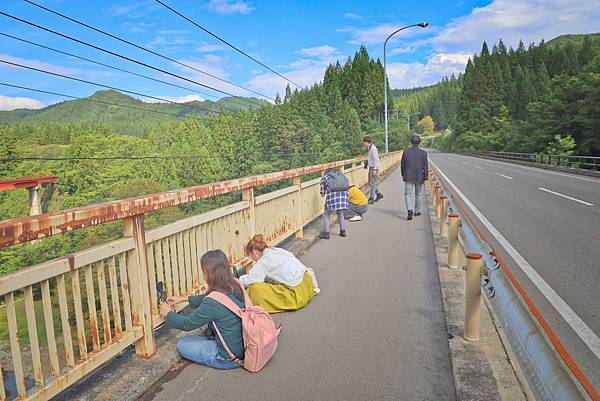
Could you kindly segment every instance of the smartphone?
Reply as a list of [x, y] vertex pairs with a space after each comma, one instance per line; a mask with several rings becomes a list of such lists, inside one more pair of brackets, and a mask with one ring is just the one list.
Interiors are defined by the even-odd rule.
[[158, 281], [157, 284], [157, 290], [160, 302], [162, 303], [166, 303], [167, 302], [167, 298], [166, 293], [164, 289], [164, 286], [162, 281]]

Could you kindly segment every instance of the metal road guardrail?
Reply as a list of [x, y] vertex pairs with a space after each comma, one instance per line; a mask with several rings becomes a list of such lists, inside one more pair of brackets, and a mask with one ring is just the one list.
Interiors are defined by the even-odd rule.
[[[518, 360], [536, 399], [562, 401], [585, 400], [600, 401], [600, 396], [566, 350], [539, 310], [501, 258], [496, 253], [470, 214], [477, 215], [470, 202], [432, 161], [432, 169], [430, 173], [430, 190], [438, 217], [443, 221], [445, 216], [441, 216], [446, 202], [452, 216], [460, 219], [459, 231], [465, 246], [465, 252], [479, 254], [483, 257], [485, 269], [481, 281], [484, 291], [490, 300], [497, 315], [512, 349]], [[449, 267], [456, 267], [456, 260], [455, 249], [449, 249]], [[465, 321], [465, 331], [472, 330]]]
[[567, 155], [559, 155], [528, 153], [508, 152], [486, 151], [475, 151], [466, 153], [468, 154], [496, 159], [530, 163], [539, 165], [563, 167], [596, 171], [600, 171], [600, 157]]
[[[367, 185], [367, 174], [362, 165], [363, 157], [209, 184], [52, 213], [0, 222], [0, 249], [41, 238], [112, 221], [123, 221], [124, 238], [0, 276], [0, 296], [3, 300], [0, 310], [0, 326], [7, 327], [10, 347], [7, 351], [0, 349], [0, 370], [9, 373], [17, 398], [23, 400], [48, 400], [134, 343], [138, 356], [151, 357], [155, 352], [154, 328], [163, 323], [157, 308], [156, 281], [163, 281], [168, 294], [179, 295], [192, 293], [203, 283], [198, 258], [210, 249], [222, 249], [233, 263], [243, 263], [245, 259], [243, 252], [244, 244], [256, 233], [263, 233], [270, 244], [276, 244], [293, 234], [301, 239], [303, 226], [323, 213], [323, 202], [319, 194], [319, 177], [302, 183], [303, 176], [333, 167], [341, 168], [352, 183], [358, 186]], [[237, 191], [242, 192], [242, 201], [148, 231], [144, 230], [144, 214], [153, 211]], [[255, 197], [254, 187], [292, 178], [292, 186]], [[382, 173], [388, 172], [400, 163], [401, 151], [382, 155], [381, 165]], [[0, 373], [0, 401], [16, 396], [5, 391], [5, 377]], [[27, 329], [20, 332], [19, 318], [25, 316]]]

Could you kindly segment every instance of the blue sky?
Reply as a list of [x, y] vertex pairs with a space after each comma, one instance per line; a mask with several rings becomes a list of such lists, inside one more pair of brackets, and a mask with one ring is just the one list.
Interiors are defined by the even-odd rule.
[[[427, 29], [415, 28], [404, 31], [388, 44], [388, 74], [392, 88], [404, 88], [433, 84], [444, 76], [463, 71], [468, 58], [480, 49], [483, 40], [493, 43], [502, 38], [509, 45], [515, 46], [520, 38], [527, 43], [568, 33], [600, 32], [600, 1], [546, 0], [443, 1], [439, 0], [401, 1], [343, 1], [307, 0], [303, 1], [219, 0], [163, 0], [168, 4], [300, 84], [309, 85], [321, 79], [328, 63], [344, 60], [362, 45], [366, 46], [372, 57], [383, 59], [383, 42], [388, 34], [398, 27], [423, 21], [431, 23]], [[152, 0], [97, 1], [67, 0], [34, 0], [50, 8], [215, 75], [270, 96], [283, 92], [287, 82], [230, 49]], [[119, 67], [189, 87], [188, 91], [148, 81], [0, 36], [0, 59], [31, 66], [173, 100], [214, 99], [221, 95], [55, 36], [0, 15], [0, 32], [15, 36]], [[143, 52], [51, 14], [21, 0], [14, 0], [0, 5], [2, 11], [234, 94], [249, 95], [245, 91]], [[0, 64], [0, 81], [78, 96], [87, 96], [100, 88]], [[64, 99], [54, 95], [45, 95], [0, 86], [0, 110], [19, 108], [38, 108]]]

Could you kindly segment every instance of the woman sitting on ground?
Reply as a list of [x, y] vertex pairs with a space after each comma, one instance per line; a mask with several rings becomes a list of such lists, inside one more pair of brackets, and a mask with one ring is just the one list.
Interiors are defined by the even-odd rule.
[[263, 235], [254, 236], [248, 243], [246, 247], [246, 252], [249, 257], [256, 262], [250, 273], [240, 276], [240, 280], [247, 290], [253, 304], [261, 307], [270, 313], [298, 310], [310, 302], [314, 296], [320, 292], [313, 270], [306, 267], [291, 253], [283, 249], [274, 247], [268, 247], [264, 240]]
[[[244, 348], [241, 319], [227, 308], [215, 300], [205, 297], [213, 291], [217, 291], [226, 295], [241, 308], [245, 307], [242, 289], [234, 277], [225, 254], [221, 250], [208, 251], [203, 255], [200, 262], [203, 276], [208, 288], [205, 294], [200, 295], [175, 297], [170, 298], [168, 303], [160, 303], [160, 313], [165, 319], [165, 326], [185, 331], [190, 331], [214, 322], [230, 350], [241, 362], [244, 358]], [[177, 349], [183, 358], [207, 366], [219, 369], [230, 369], [237, 368], [241, 365], [231, 358], [219, 338], [210, 338], [203, 335], [191, 335], [179, 339], [177, 343]], [[188, 315], [180, 315], [172, 311], [172, 306], [186, 301], [195, 309]]]

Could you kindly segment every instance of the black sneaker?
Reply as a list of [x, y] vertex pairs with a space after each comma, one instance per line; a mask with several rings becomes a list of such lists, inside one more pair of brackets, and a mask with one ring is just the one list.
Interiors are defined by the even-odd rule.
[[347, 237], [346, 231], [345, 230], [341, 230], [339, 235], [342, 237]]
[[408, 211], [407, 220], [412, 220], [413, 218], [413, 211], [411, 210]]
[[419, 211], [418, 213], [414, 213], [415, 218], [416, 216], [420, 216], [421, 214]]
[[374, 200], [371, 198], [368, 199], [368, 204], [370, 204], [370, 205], [374, 204]]
[[322, 232], [320, 233], [319, 233], [318, 237], [321, 239], [330, 239], [330, 236], [328, 232]]
[[382, 193], [377, 193], [375, 201], [376, 202], [382, 199], [384, 198], [382, 197], [384, 197]]

